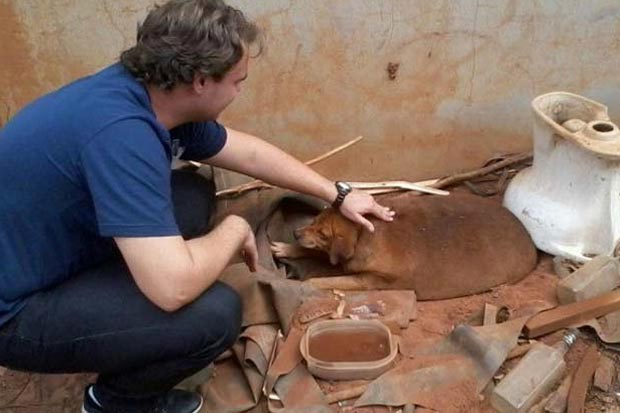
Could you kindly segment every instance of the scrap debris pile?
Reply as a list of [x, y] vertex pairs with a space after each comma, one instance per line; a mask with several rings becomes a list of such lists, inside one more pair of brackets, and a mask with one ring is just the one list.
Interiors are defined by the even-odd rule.
[[[240, 292], [245, 304], [244, 331], [234, 349], [216, 363], [211, 379], [199, 382], [210, 412], [320, 412], [486, 412], [619, 412], [620, 386], [617, 352], [620, 344], [620, 264], [616, 257], [600, 256], [583, 265], [541, 253], [536, 269], [516, 285], [502, 285], [486, 293], [446, 300], [416, 301], [415, 291], [353, 291], [319, 290], [297, 280], [326, 267], [311, 260], [274, 262], [269, 245], [274, 240], [292, 241], [292, 231], [317, 213], [312, 202], [276, 190], [247, 192], [242, 198], [227, 200], [227, 209], [240, 213], [252, 211], [263, 269], [257, 277], [247, 274], [243, 265], [233, 266], [222, 278]], [[499, 202], [509, 180], [532, 161], [531, 153], [493, 159], [480, 170], [419, 184], [492, 197]], [[380, 182], [372, 188], [378, 192], [395, 189]], [[257, 205], [269, 205], [269, 212], [256, 213]], [[197, 385], [190, 380], [185, 386]]]

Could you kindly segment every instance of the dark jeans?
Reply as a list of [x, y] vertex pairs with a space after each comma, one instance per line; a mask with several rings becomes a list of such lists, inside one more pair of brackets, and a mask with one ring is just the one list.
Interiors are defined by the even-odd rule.
[[[121, 258], [80, 273], [55, 288], [32, 295], [22, 311], [0, 329], [0, 364], [14, 369], [45, 373], [99, 372], [97, 391], [102, 402], [120, 405], [138, 403], [146, 403], [170, 389], [180, 381], [205, 367], [234, 343], [240, 330], [241, 320], [241, 305], [238, 295], [227, 285], [217, 282], [194, 302], [173, 313], [163, 311], [150, 302], [138, 289]], [[186, 238], [195, 237], [207, 231], [214, 202], [214, 189], [212, 183], [200, 176], [188, 171], [174, 171], [173, 176], [173, 200], [180, 229]]]

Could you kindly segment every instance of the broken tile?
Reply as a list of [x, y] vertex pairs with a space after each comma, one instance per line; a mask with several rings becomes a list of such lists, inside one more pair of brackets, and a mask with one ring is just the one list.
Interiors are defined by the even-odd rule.
[[498, 307], [492, 304], [486, 303], [485, 304], [484, 308], [483, 325], [492, 325], [497, 324]]
[[609, 392], [612, 388], [613, 379], [615, 374], [615, 365], [614, 361], [610, 358], [606, 356], [602, 356], [599, 361], [595, 374], [594, 379], [594, 386], [597, 388], [606, 392]]
[[561, 304], [566, 304], [585, 300], [599, 296], [612, 290], [620, 285], [620, 264], [618, 259], [603, 255], [599, 255], [587, 263], [582, 267], [559, 282], [557, 288], [557, 295]]

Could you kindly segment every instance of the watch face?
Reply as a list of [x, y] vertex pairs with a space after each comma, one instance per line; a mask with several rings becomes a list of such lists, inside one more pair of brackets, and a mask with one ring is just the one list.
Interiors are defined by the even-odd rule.
[[336, 184], [336, 185], [338, 192], [347, 193], [351, 192], [352, 188], [348, 183], [340, 181], [339, 180]]

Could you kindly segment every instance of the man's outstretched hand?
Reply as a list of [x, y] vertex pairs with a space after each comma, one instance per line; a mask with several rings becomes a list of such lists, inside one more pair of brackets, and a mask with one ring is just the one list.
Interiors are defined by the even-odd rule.
[[376, 202], [373, 196], [362, 191], [354, 189], [352, 192], [347, 195], [339, 209], [343, 215], [352, 221], [362, 225], [371, 232], [374, 232], [374, 226], [369, 220], [364, 217], [365, 214], [370, 214], [385, 221], [393, 221], [395, 214], [390, 208], [383, 206]]
[[248, 224], [248, 231], [246, 236], [241, 247], [240, 253], [244, 261], [248, 268], [252, 272], [256, 272], [258, 265], [258, 252], [255, 237], [252, 229]]

